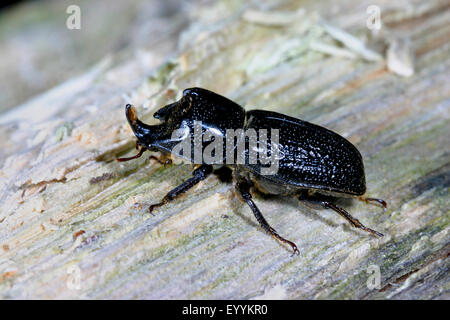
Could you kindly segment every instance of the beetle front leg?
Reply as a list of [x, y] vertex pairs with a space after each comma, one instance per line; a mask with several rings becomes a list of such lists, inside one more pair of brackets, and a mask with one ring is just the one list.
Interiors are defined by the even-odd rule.
[[139, 152], [135, 155], [130, 157], [120, 158], [115, 159], [119, 162], [123, 162], [132, 160], [141, 157], [143, 153], [147, 150], [147, 148], [140, 146], [137, 141], [136, 144], [136, 148], [138, 151]]
[[288, 240], [280, 236], [275, 229], [272, 228], [265, 219], [260, 211], [254, 202], [250, 193], [250, 188], [252, 184], [245, 180], [239, 180], [236, 185], [236, 189], [243, 201], [247, 203], [251, 209], [254, 214], [256, 219], [264, 230], [269, 233], [275, 238], [282, 242], [289, 244], [293, 250], [293, 254], [299, 254], [299, 251], [295, 243]]
[[202, 165], [193, 171], [193, 177], [187, 180], [172, 190], [163, 198], [161, 202], [156, 204], [150, 205], [149, 210], [150, 214], [155, 208], [162, 206], [168, 202], [174, 199], [181, 194], [185, 192], [201, 181], [207, 178], [213, 171], [213, 167], [210, 165]]

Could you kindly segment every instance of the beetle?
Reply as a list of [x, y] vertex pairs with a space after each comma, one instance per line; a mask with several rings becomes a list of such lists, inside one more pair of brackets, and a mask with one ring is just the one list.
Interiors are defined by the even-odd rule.
[[[120, 161], [127, 161], [138, 158], [146, 151], [158, 151], [167, 156], [174, 153], [175, 147], [180, 143], [181, 138], [174, 136], [174, 132], [181, 130], [184, 138], [193, 143], [211, 129], [215, 134], [215, 139], [219, 138], [228, 139], [226, 130], [266, 130], [277, 129], [278, 137], [276, 144], [271, 144], [275, 136], [268, 138], [269, 153], [277, 150], [283, 155], [278, 157], [277, 170], [274, 174], [262, 174], [263, 165], [261, 161], [249, 162], [250, 147], [248, 137], [244, 136], [244, 162], [235, 162], [238, 155], [230, 155], [220, 148], [215, 151], [223, 156], [222, 162], [217, 166], [232, 168], [235, 182], [235, 190], [242, 201], [248, 205], [262, 228], [278, 240], [291, 246], [295, 254], [300, 252], [295, 243], [284, 238], [267, 222], [253, 200], [251, 191], [257, 191], [265, 194], [293, 196], [309, 205], [331, 209], [346, 219], [352, 226], [367, 232], [376, 237], [383, 237], [381, 233], [365, 226], [345, 210], [335, 204], [337, 199], [351, 197], [370, 203], [381, 204], [386, 211], [387, 203], [381, 199], [365, 197], [366, 185], [364, 168], [362, 156], [355, 146], [337, 133], [320, 126], [295, 118], [275, 112], [260, 110], [245, 111], [241, 106], [225, 97], [203, 88], [195, 88], [184, 89], [181, 99], [158, 110], [153, 116], [161, 122], [155, 125], [148, 125], [139, 120], [135, 108], [128, 103], [125, 108], [126, 118], [137, 139], [136, 143], [137, 155], [130, 157], [116, 159]], [[203, 159], [195, 161], [194, 151], [176, 154], [198, 165], [192, 173], [193, 176], [166, 194], [162, 201], [149, 206], [150, 212], [176, 198], [210, 175], [217, 164], [212, 164]], [[232, 138], [231, 150], [237, 150], [238, 139]], [[201, 130], [195, 135], [193, 129], [196, 123], [201, 122]], [[210, 142], [201, 141], [201, 150], [204, 151], [208, 146]], [[159, 161], [154, 155], [150, 157]]]

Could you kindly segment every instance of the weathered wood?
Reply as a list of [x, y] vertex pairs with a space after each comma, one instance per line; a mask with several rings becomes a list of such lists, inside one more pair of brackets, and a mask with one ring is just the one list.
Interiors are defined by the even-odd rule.
[[[36, 95], [85, 72], [101, 59], [110, 54], [118, 58], [121, 52], [132, 52], [134, 58], [142, 60], [141, 70], [147, 72], [165, 60], [168, 54], [176, 48], [176, 43], [180, 32], [187, 24], [189, 17], [183, 14], [183, 7], [176, 1], [157, 1], [135, 0], [126, 2], [118, 0], [43, 0], [39, 2], [25, 1], [9, 9], [0, 11], [0, 82], [2, 86], [0, 93], [0, 113], [25, 102]], [[66, 22], [72, 11], [67, 12], [68, 7], [77, 5], [81, 11], [80, 30], [66, 28]]]
[[[378, 36], [370, 35], [366, 27], [366, 7], [376, 1], [362, 1], [355, 8], [354, 1], [304, 3], [300, 9], [296, 3], [285, 1], [265, 12], [242, 5], [226, 6], [222, 3], [197, 10], [198, 18], [181, 36], [179, 55], [168, 61], [148, 76], [140, 72], [143, 61], [127, 57], [106, 59], [90, 71], [59, 86], [0, 116], [1, 147], [0, 262], [0, 294], [2, 298], [219, 298], [248, 298], [432, 299], [449, 299], [449, 197], [450, 145], [449, 141], [450, 67], [450, 8], [443, 1], [411, 2], [408, 10], [380, 1], [383, 26]], [[340, 203], [365, 224], [385, 234], [384, 238], [376, 239], [350, 227], [341, 217], [329, 210], [315, 210], [300, 204], [296, 199], [255, 196], [255, 200], [267, 219], [278, 232], [298, 245], [301, 255], [292, 257], [288, 247], [278, 243], [260, 229], [251, 212], [234, 196], [232, 184], [220, 182], [212, 175], [187, 194], [150, 215], [146, 206], [159, 200], [172, 188], [190, 176], [190, 165], [164, 166], [144, 158], [124, 163], [114, 161], [115, 157], [134, 154], [134, 139], [124, 117], [124, 104], [130, 102], [137, 106], [139, 114], [145, 121], [156, 122], [151, 116], [156, 109], [175, 99], [185, 87], [202, 86], [227, 96], [247, 107], [277, 111], [325, 126], [341, 134], [357, 145], [365, 161], [368, 195], [385, 199], [388, 203], [388, 211], [356, 201], [345, 201]], [[409, 39], [415, 57], [413, 76], [403, 77], [387, 71], [385, 49], [394, 38]], [[376, 289], [367, 284], [375, 268], [380, 268], [381, 284]], [[344, 42], [354, 40], [349, 34], [369, 44], [362, 49]], [[343, 32], [344, 40], [331, 31], [330, 27]], [[273, 12], [273, 19], [260, 19]]]

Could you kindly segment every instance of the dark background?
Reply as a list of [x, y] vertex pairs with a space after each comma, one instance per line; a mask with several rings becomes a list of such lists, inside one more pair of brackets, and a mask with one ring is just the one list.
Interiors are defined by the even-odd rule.
[[[6, 1], [2, 1], [0, 4], [0, 11], [2, 11], [17, 4], [23, 2], [27, 2], [24, 0], [18, 0], [14, 1], [12, 0], [8, 0]], [[27, 0], [29, 1], [31, 0]], [[34, 0], [36, 1], [38, 0]]]

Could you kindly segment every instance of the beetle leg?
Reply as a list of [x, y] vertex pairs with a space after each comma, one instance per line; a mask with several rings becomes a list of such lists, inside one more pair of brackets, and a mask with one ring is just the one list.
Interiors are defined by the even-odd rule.
[[360, 221], [349, 214], [348, 212], [341, 208], [331, 203], [331, 202], [324, 201], [320, 203], [322, 204], [322, 206], [327, 209], [331, 209], [338, 213], [346, 219], [352, 224], [352, 226], [363, 230], [370, 233], [375, 236], [379, 237], [383, 237], [384, 235], [372, 229], [365, 227]]
[[201, 181], [205, 179], [212, 173], [213, 169], [212, 165], [202, 165], [196, 169], [192, 172], [193, 176], [172, 190], [164, 197], [160, 203], [154, 204], [149, 206], [149, 210], [150, 214], [155, 208], [162, 206], [188, 190]]
[[254, 214], [256, 219], [264, 230], [269, 233], [275, 238], [282, 242], [286, 243], [290, 245], [294, 251], [293, 254], [300, 254], [296, 244], [280, 236], [275, 229], [272, 228], [265, 219], [253, 200], [249, 190], [250, 190], [251, 184], [244, 180], [240, 180], [236, 185], [236, 189], [241, 197], [243, 201], [245, 201], [249, 206]]
[[172, 159], [161, 160], [161, 159], [153, 155], [151, 155], [148, 159], [150, 160], [154, 160], [158, 162], [158, 163], [163, 165], [165, 166], [171, 164], [172, 164]]
[[367, 204], [371, 202], [375, 202], [382, 205], [384, 209], [386, 212], [387, 204], [384, 200], [376, 198], [367, 198], [362, 196], [358, 198], [360, 199], [359, 200], [366, 202]]
[[119, 162], [122, 162], [131, 160], [136, 159], [142, 156], [142, 155], [147, 149], [144, 147], [139, 147], [137, 143], [136, 144], [136, 149], [139, 150], [137, 154], [133, 156], [129, 157], [121, 158], [119, 158], [115, 159]]

